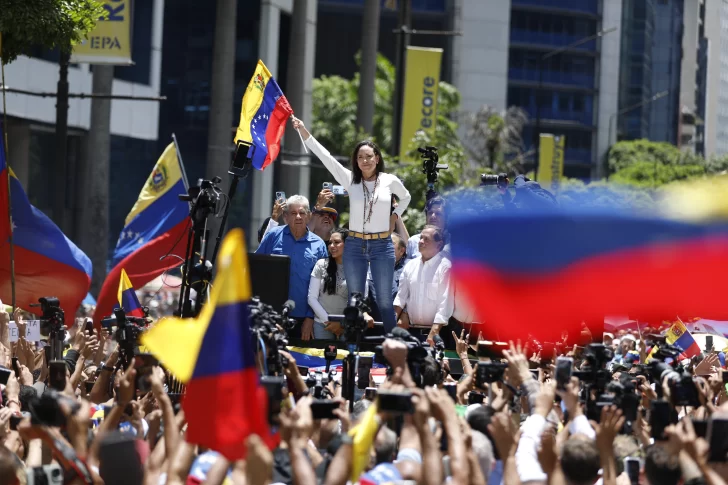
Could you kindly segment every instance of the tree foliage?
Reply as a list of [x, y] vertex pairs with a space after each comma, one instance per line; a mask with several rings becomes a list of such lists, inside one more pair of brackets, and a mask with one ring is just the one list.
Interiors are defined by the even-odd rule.
[[3, 0], [0, 9], [0, 31], [2, 35], [2, 62], [6, 64], [16, 59], [18, 55], [28, 54], [31, 48], [38, 46], [49, 49], [58, 48], [69, 53], [73, 45], [80, 43], [95, 26], [98, 20], [107, 15], [102, 2], [97, 0]]
[[467, 128], [467, 134], [464, 145], [473, 161], [482, 167], [486, 167], [494, 172], [519, 173], [523, 171], [523, 164], [525, 153], [525, 145], [523, 141], [522, 132], [528, 121], [528, 114], [521, 108], [513, 106], [502, 113], [487, 104], [475, 113], [468, 113], [464, 116]]

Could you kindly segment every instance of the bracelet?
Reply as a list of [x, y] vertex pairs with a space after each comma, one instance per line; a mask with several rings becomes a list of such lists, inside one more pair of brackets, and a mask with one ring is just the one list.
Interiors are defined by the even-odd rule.
[[104, 365], [101, 368], [102, 371], [106, 371], [113, 372], [115, 368]]
[[19, 407], [21, 407], [21, 406], [18, 400], [14, 399], [10, 399], [6, 402], [6, 406], [7, 408], [9, 404], [14, 403]]

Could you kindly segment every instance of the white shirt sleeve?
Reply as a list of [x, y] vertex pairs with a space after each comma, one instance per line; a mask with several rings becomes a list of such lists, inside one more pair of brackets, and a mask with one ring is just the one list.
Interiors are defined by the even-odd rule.
[[548, 478], [542, 469], [538, 457], [537, 452], [540, 445], [541, 436], [546, 422], [544, 417], [538, 414], [535, 414], [528, 417], [521, 427], [522, 434], [517, 449], [515, 457], [517, 470], [522, 483], [526, 483], [532, 481], [541, 481], [545, 482]]
[[578, 416], [569, 423], [569, 429], [570, 435], [578, 434], [582, 434], [586, 436], [591, 439], [596, 439], [596, 433], [594, 429], [593, 429], [585, 415], [582, 414]]
[[309, 281], [308, 298], [308, 303], [315, 315], [317, 320], [323, 323], [328, 322], [328, 314], [318, 300], [322, 285], [322, 280], [312, 275]]
[[[329, 151], [325, 148], [311, 135], [304, 143], [320, 160], [333, 176], [340, 185], [349, 190], [351, 185], [352, 175], [351, 171], [346, 168], [331, 155]], [[409, 203], [410, 198], [408, 198], [406, 203]], [[408, 191], [406, 196], [410, 197]]]
[[404, 212], [407, 208], [411, 200], [411, 196], [408, 190], [404, 186], [400, 180], [397, 176], [392, 175], [392, 180], [390, 183], [390, 189], [392, 193], [396, 195], [399, 198], [398, 207], [393, 211], [401, 217]]
[[264, 235], [269, 231], [274, 228], [279, 226], [279, 223], [271, 218], [270, 218], [268, 222], [267, 226], [264, 233], [263, 232]]
[[447, 269], [443, 270], [438, 287], [438, 295], [440, 295], [440, 299], [433, 324], [447, 325], [454, 309], [454, 300], [450, 282], [450, 268], [448, 267]]

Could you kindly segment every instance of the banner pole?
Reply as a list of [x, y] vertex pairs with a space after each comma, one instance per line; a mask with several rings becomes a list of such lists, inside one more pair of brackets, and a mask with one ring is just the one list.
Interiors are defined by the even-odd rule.
[[[12, 217], [10, 177], [10, 168], [8, 160], [8, 146], [7, 123], [7, 110], [5, 89], [3, 89], [2, 98], [3, 110], [3, 130], [2, 135], [4, 139], [4, 153], [7, 169], [8, 216], [9, 232], [10, 263], [11, 281], [11, 305], [14, 313], [16, 306], [16, 289], [15, 272], [14, 249], [14, 231]], [[3, 88], [5, 87], [5, 78], [4, 63], [1, 58], [2, 54], [2, 33], [0, 33], [0, 73]]]

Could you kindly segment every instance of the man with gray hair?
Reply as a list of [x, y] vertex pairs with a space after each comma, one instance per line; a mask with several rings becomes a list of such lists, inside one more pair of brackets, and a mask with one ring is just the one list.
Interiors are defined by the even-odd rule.
[[319, 259], [327, 257], [328, 253], [325, 242], [321, 238], [309, 231], [307, 225], [311, 217], [308, 198], [299, 195], [293, 195], [286, 200], [285, 217], [287, 225], [272, 228], [264, 235], [256, 254], [285, 255], [290, 257], [289, 299], [295, 301], [296, 307], [289, 315], [298, 321], [298, 325], [290, 332], [292, 337], [299, 337], [304, 340], [313, 339], [313, 312], [307, 301], [310, 276], [315, 265]]

